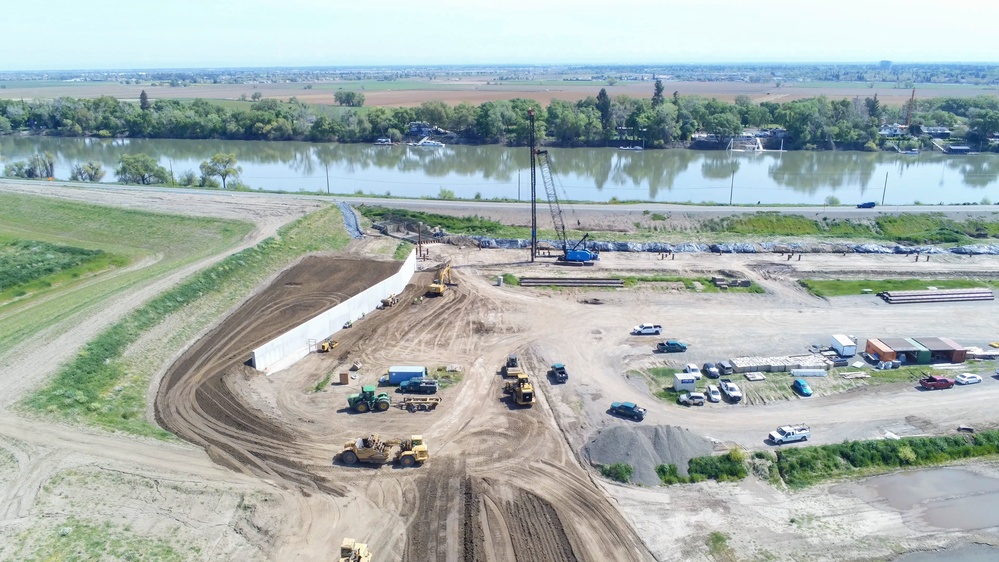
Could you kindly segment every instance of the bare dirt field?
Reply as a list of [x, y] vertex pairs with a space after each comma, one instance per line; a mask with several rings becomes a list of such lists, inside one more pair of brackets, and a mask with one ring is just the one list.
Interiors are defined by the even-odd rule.
[[[413, 107], [427, 101], [442, 101], [452, 105], [462, 102], [477, 104], [492, 101], [522, 98], [535, 100], [546, 106], [553, 100], [577, 101], [596, 95], [602, 87], [612, 96], [624, 95], [642, 98], [651, 97], [653, 89], [653, 82], [618, 82], [613, 85], [594, 83], [576, 85], [570, 82], [559, 84], [507, 84], [476, 79], [428, 82], [425, 87], [402, 85], [397, 89], [363, 90], [366, 107]], [[89, 98], [108, 96], [129, 100], [138, 100], [143, 89], [151, 99], [210, 99], [235, 100], [260, 92], [264, 97], [286, 101], [293, 96], [305, 103], [332, 105], [337, 84], [323, 83], [319, 89], [305, 89], [303, 84], [199, 84], [183, 87], [74, 82], [54, 87], [12, 87], [0, 90], [0, 96], [11, 99], [54, 98], [58, 97]], [[679, 82], [665, 81], [666, 94], [697, 95], [731, 102], [739, 95], [748, 95], [756, 102], [767, 101], [783, 102], [823, 95], [833, 99], [877, 96], [882, 104], [901, 105], [909, 100], [912, 89], [894, 88], [870, 88], [865, 84], [832, 86], [786, 83], [781, 85], [738, 82]], [[959, 86], [937, 86], [919, 92], [918, 97], [968, 97], [990, 92], [983, 89]], [[357, 89], [355, 82], [342, 82], [343, 89]]]
[[[763, 436], [780, 423], [809, 422], [815, 443], [953, 433], [961, 423], [981, 428], [998, 426], [999, 380], [937, 392], [919, 392], [909, 383], [833, 388], [834, 381], [816, 381], [817, 396], [686, 408], [654, 399], [649, 379], [638, 374], [651, 366], [678, 366], [740, 355], [798, 353], [838, 332], [865, 337], [939, 335], [980, 347], [996, 339], [996, 302], [890, 306], [870, 295], [823, 300], [806, 294], [794, 280], [815, 277], [872, 277], [872, 272], [917, 277], [999, 276], [999, 258], [944, 256], [917, 263], [903, 256], [812, 254], [792, 263], [777, 255], [683, 254], [665, 261], [653, 254], [605, 253], [592, 269], [561, 268], [549, 260], [530, 263], [526, 252], [434, 246], [397, 306], [372, 313], [336, 335], [341, 344], [330, 354], [312, 354], [284, 371], [265, 375], [245, 365], [252, 347], [396, 270], [399, 263], [376, 257], [391, 241], [372, 235], [339, 254], [308, 257], [279, 275], [166, 366], [155, 397], [156, 420], [185, 441], [153, 442], [34, 419], [5, 408], [0, 415], [0, 559], [14, 559], [12, 552], [48, 553], [47, 536], [61, 537], [57, 522], [69, 515], [127, 536], [137, 534], [174, 545], [183, 560], [325, 560], [345, 535], [369, 542], [379, 560], [871, 560], [906, 552], [973, 543], [996, 544], [995, 528], [946, 528], [862, 490], [833, 483], [791, 493], [753, 476], [738, 484], [705, 483], [665, 488], [610, 483], [589, 464], [595, 447], [635, 465], [676, 461], [697, 448], [769, 450]], [[258, 237], [316, 203], [289, 195], [237, 197], [102, 188], [65, 191], [81, 199], [146, 208], [167, 207], [221, 215], [264, 216]], [[461, 367], [461, 381], [440, 392], [444, 403], [433, 412], [347, 412], [346, 397], [397, 364]], [[651, 283], [625, 290], [496, 287], [495, 276], [704, 275], [723, 271], [748, 278], [766, 289], [766, 294], [697, 293]], [[374, 433], [393, 439], [422, 433], [432, 456], [426, 465], [413, 469], [348, 467], [333, 461], [343, 442]], [[0, 369], [4, 388], [30, 389], [117, 314], [147, 297], [126, 295], [98, 323], [83, 323], [59, 350], [44, 342], [18, 353], [17, 370]], [[502, 394], [499, 368], [508, 353], [519, 353], [536, 384], [537, 404], [518, 409]], [[691, 346], [685, 354], [654, 355], [655, 338], [631, 336], [628, 329], [640, 322], [658, 322]], [[428, 286], [438, 262], [454, 259], [456, 283], [443, 297], [413, 302]], [[608, 415], [609, 402], [632, 400], [650, 409], [641, 424]], [[354, 360], [363, 364], [350, 384], [315, 388], [327, 374], [345, 371]], [[556, 385], [545, 376], [548, 365], [557, 361], [569, 366], [569, 383]], [[632, 217], [603, 220], [627, 231]], [[978, 362], [967, 367], [988, 375], [996, 366]], [[996, 469], [981, 461], [973, 469], [992, 475]], [[617, 450], [599, 438], [612, 435]]]

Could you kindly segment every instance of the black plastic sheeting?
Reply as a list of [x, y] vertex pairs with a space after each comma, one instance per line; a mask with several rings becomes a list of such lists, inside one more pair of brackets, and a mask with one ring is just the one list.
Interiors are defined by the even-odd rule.
[[[999, 255], [999, 245], [970, 245], [947, 248], [931, 246], [907, 246], [895, 244], [877, 244], [823, 243], [819, 244], [770, 242], [758, 243], [719, 243], [715, 244], [693, 243], [674, 244], [655, 242], [613, 242], [587, 241], [586, 249], [602, 252], [709, 253], [844, 253], [913, 255], [919, 254]], [[472, 236], [482, 248], [503, 249], [530, 249], [530, 241], [518, 239], [499, 239], [476, 236]], [[538, 240], [557, 249], [561, 244], [548, 240]]]
[[338, 202], [337, 205], [342, 213], [346, 229], [348, 233], [352, 238], [357, 239], [363, 238], [363, 234], [356, 214], [349, 204], [342, 202]]

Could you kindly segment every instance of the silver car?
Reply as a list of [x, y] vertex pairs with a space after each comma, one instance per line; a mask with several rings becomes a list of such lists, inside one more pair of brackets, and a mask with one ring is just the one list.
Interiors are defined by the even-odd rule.
[[708, 401], [713, 402], [721, 402], [721, 397], [719, 389], [716, 385], [710, 384], [706, 388], [705, 394]]

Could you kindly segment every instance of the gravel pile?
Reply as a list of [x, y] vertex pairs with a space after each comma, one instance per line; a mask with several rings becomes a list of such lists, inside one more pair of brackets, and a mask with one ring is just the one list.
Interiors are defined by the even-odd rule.
[[591, 464], [600, 465], [623, 463], [631, 465], [634, 470], [632, 482], [654, 487], [661, 483], [655, 471], [656, 466], [662, 464], [675, 464], [683, 475], [687, 474], [688, 461], [694, 457], [711, 455], [714, 447], [710, 441], [687, 430], [676, 426], [624, 426], [616, 425], [597, 432], [583, 448], [583, 454]]

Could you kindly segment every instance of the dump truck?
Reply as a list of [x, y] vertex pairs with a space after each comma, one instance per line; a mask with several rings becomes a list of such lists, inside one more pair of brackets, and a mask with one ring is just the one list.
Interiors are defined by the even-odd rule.
[[377, 392], [375, 385], [368, 385], [362, 387], [361, 393], [350, 394], [347, 399], [349, 407], [355, 412], [362, 413], [373, 410], [380, 411], [385, 411], [389, 409], [391, 405], [391, 399], [387, 393], [383, 392]]
[[531, 406], [534, 402], [534, 389], [526, 374], [520, 372], [515, 380], [507, 382], [503, 388], [503, 392], [507, 394], [511, 394], [514, 400], [518, 405], [525, 406]]
[[523, 369], [520, 367], [519, 358], [516, 354], [509, 355], [505, 364], [502, 369], [503, 376], [509, 378], [514, 378], [524, 373]]
[[345, 538], [342, 543], [340, 549], [339, 562], [371, 562], [372, 558], [371, 553], [366, 544], [358, 542], [354, 539], [350, 538]]
[[414, 435], [405, 440], [381, 440], [377, 433], [370, 436], [346, 442], [339, 458], [344, 464], [351, 465], [359, 463], [378, 464], [397, 463], [404, 467], [411, 467], [426, 462], [429, 458], [428, 450], [421, 435]]

